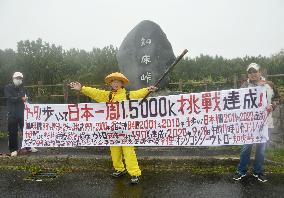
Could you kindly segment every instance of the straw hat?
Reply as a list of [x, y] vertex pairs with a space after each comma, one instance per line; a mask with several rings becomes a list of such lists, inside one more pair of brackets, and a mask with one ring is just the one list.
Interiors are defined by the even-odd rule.
[[105, 77], [105, 82], [109, 84], [111, 82], [114, 80], [118, 80], [122, 81], [124, 85], [128, 84], [129, 82], [129, 81], [122, 73], [116, 72], [114, 73], [112, 73]]

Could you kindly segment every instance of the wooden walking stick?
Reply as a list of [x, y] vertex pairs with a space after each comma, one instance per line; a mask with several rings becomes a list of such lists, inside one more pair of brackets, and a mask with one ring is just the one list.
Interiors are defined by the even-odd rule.
[[[160, 78], [154, 85], [155, 87], [159, 87], [158, 86], [160, 83], [166, 76], [174, 67], [183, 57], [188, 51], [189, 50], [185, 49], [180, 56], [178, 56], [175, 60], [168, 68], [165, 72]], [[144, 97], [139, 103], [140, 106], [142, 102], [149, 96], [151, 92], [147, 92], [149, 93], [145, 96]]]

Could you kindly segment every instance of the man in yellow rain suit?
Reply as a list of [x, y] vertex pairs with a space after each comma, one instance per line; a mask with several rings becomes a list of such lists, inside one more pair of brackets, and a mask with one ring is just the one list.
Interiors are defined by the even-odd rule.
[[[118, 72], [109, 74], [105, 79], [105, 82], [110, 85], [111, 91], [102, 90], [94, 88], [83, 86], [78, 82], [71, 82], [70, 85], [71, 88], [79, 91], [85, 95], [89, 97], [98, 102], [113, 102], [126, 100], [127, 98], [132, 99], [136, 99], [143, 98], [149, 91], [152, 92], [157, 90], [157, 87], [152, 86], [135, 91], [130, 91], [128, 97], [124, 86], [128, 84], [129, 80], [122, 74]], [[128, 172], [131, 177], [131, 183], [135, 184], [139, 183], [141, 173], [136, 156], [135, 149], [134, 151], [134, 146], [111, 146], [110, 148], [112, 160], [115, 171], [110, 175], [116, 178], [124, 175]], [[122, 160], [122, 155], [124, 156], [126, 166], [126, 170]]]

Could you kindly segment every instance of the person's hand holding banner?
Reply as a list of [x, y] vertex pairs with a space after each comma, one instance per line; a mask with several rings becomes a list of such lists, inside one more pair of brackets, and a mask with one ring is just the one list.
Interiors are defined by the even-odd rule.
[[80, 83], [76, 81], [75, 82], [71, 82], [69, 85], [71, 88], [72, 89], [79, 91], [80, 91], [82, 87], [81, 83]]
[[153, 92], [157, 91], [158, 88], [154, 86], [149, 86], [148, 89], [149, 92]]

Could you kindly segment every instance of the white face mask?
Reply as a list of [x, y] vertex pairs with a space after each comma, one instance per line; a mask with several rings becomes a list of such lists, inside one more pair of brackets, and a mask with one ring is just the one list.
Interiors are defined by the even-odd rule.
[[18, 79], [13, 79], [13, 82], [15, 86], [18, 86], [22, 84], [22, 80]]

